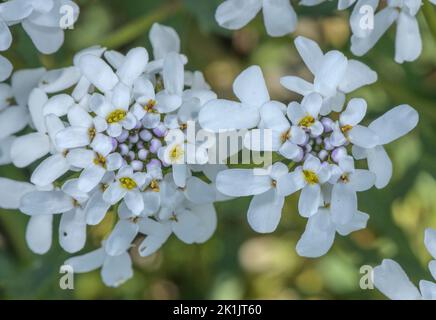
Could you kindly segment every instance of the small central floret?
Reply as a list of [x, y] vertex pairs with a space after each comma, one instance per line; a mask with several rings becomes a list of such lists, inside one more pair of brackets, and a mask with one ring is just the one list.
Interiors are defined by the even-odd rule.
[[303, 170], [303, 172], [305, 179], [308, 184], [317, 184], [319, 181], [318, 177], [316, 173], [310, 170]]
[[120, 109], [116, 109], [109, 114], [106, 119], [109, 124], [116, 123], [121, 121], [126, 117], [127, 113], [125, 110]]
[[137, 185], [135, 181], [131, 178], [127, 177], [123, 177], [119, 179], [121, 186], [126, 189], [131, 190], [137, 187]]
[[315, 122], [315, 120], [313, 116], [309, 115], [307, 115], [299, 121], [299, 126], [307, 128], [311, 127]]

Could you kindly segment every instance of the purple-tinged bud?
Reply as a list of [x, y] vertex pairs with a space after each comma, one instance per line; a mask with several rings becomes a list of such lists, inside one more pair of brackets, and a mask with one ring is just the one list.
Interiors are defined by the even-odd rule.
[[139, 135], [136, 133], [129, 136], [129, 142], [133, 143], [134, 144], [138, 142], [139, 140]]
[[147, 170], [148, 171], [149, 171], [157, 167], [157, 168], [161, 168], [162, 166], [162, 162], [157, 159], [151, 159], [146, 166]]
[[120, 144], [121, 143], [122, 143], [126, 141], [129, 136], [129, 132], [127, 130], [123, 130], [121, 134], [116, 138]]
[[317, 137], [315, 141], [316, 145], [321, 145], [323, 141], [324, 140], [320, 137]]
[[112, 152], [113, 152], [117, 149], [118, 145], [118, 141], [114, 138], [111, 139], [112, 147]]
[[139, 133], [140, 138], [144, 141], [146, 141], [146, 142], [151, 140], [152, 138], [153, 137], [151, 132], [145, 129], [143, 130]]
[[129, 151], [127, 155], [127, 156], [131, 161], [135, 160], [136, 154], [135, 156], [135, 152], [131, 151]]
[[345, 148], [344, 147], [340, 147], [333, 150], [331, 156], [332, 160], [337, 163], [341, 160], [340, 159], [347, 155], [347, 152]]
[[304, 148], [307, 153], [310, 153], [312, 150], [312, 146], [309, 144], [307, 144]]
[[148, 154], [148, 150], [144, 149], [140, 149], [138, 152], [138, 159], [143, 160], [145, 160], [147, 158]]
[[160, 140], [153, 138], [150, 143], [150, 146], [149, 151], [153, 153], [157, 153], [160, 147], [162, 147], [162, 144]]
[[334, 148], [334, 146], [330, 143], [330, 139], [328, 137], [326, 138], [325, 138], [323, 142], [324, 142], [324, 149], [328, 151], [333, 150]]
[[325, 150], [321, 150], [318, 154], [318, 158], [321, 160], [325, 160], [328, 156], [328, 152]]
[[327, 133], [328, 133], [334, 130], [333, 129], [334, 121], [329, 118], [325, 117], [321, 119], [321, 122], [324, 128], [324, 132]]
[[136, 144], [137, 149], [143, 149], [144, 148], [144, 144], [143, 141], [138, 141]]
[[137, 130], [141, 128], [142, 128], [142, 122], [141, 121], [137, 121], [135, 126], [135, 130], [136, 128]]
[[120, 153], [123, 156], [127, 155], [129, 151], [129, 147], [125, 144], [121, 144], [119, 145]]
[[295, 162], [301, 162], [303, 159], [305, 154], [302, 148], [300, 148], [298, 149], [298, 153], [292, 160]]
[[309, 135], [306, 134], [305, 137], [305, 141], [304, 139], [303, 143], [300, 144], [300, 146], [306, 146], [304, 145], [308, 144], [309, 140]]
[[142, 161], [137, 160], [133, 160], [130, 164], [134, 171], [142, 171], [144, 167], [144, 165]]
[[153, 133], [158, 137], [164, 137], [166, 135], [167, 131], [167, 129], [163, 123], [160, 123], [158, 126], [153, 129]]

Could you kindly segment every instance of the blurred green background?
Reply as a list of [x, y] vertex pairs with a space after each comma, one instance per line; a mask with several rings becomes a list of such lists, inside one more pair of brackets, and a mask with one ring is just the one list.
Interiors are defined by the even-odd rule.
[[[380, 81], [353, 94], [367, 99], [369, 106], [368, 122], [393, 106], [408, 102], [420, 112], [420, 126], [407, 136], [387, 147], [394, 164], [394, 176], [388, 188], [359, 193], [359, 209], [370, 214], [369, 227], [346, 238], [338, 236], [331, 251], [320, 259], [299, 258], [295, 252], [295, 245], [303, 231], [306, 221], [298, 215], [296, 207], [297, 196], [290, 197], [285, 207], [279, 229], [271, 235], [258, 235], [247, 226], [246, 212], [250, 198], [246, 198], [218, 204], [219, 225], [216, 234], [205, 245], [185, 245], [173, 236], [157, 254], [145, 259], [133, 255], [135, 277], [117, 289], [106, 288], [101, 281], [99, 271], [75, 276], [75, 290], [60, 290], [59, 285], [59, 267], [68, 256], [58, 245], [55, 231], [53, 248], [44, 256], [36, 256], [26, 246], [24, 234], [28, 217], [17, 212], [0, 210], [0, 298], [63, 299], [107, 299], [111, 298], [134, 299], [240, 299], [379, 299], [384, 297], [375, 290], [360, 290], [359, 283], [361, 265], [378, 265], [383, 258], [393, 258], [401, 264], [414, 281], [431, 278], [426, 266], [430, 258], [423, 245], [423, 232], [426, 227], [436, 227], [436, 43], [421, 12], [418, 16], [425, 49], [419, 60], [400, 66], [393, 61], [395, 32], [393, 27], [369, 54], [360, 59], [378, 72]], [[70, 65], [75, 52], [90, 45], [100, 44], [124, 52], [135, 45], [149, 48], [148, 31], [153, 21], [173, 26], [180, 34], [183, 52], [189, 57], [188, 69], [203, 71], [207, 79], [219, 96], [232, 98], [231, 85], [235, 76], [247, 66], [257, 64], [262, 66], [272, 98], [286, 102], [301, 98], [281, 88], [279, 82], [281, 76], [293, 74], [311, 78], [295, 49], [291, 37], [271, 38], [266, 35], [261, 16], [241, 30], [233, 33], [218, 27], [214, 19], [214, 11], [221, 0], [110, 0], [80, 0], [81, 13], [75, 29], [67, 32], [65, 45], [57, 54], [49, 56], [39, 55], [21, 28], [14, 28], [14, 45], [5, 55], [13, 61], [16, 69], [43, 66], [53, 68]], [[337, 12], [335, 0], [315, 7], [298, 7], [293, 0], [299, 19], [298, 30], [292, 36], [305, 35], [319, 42], [323, 50], [338, 49], [350, 57], [348, 11]], [[109, 215], [100, 226], [90, 228], [87, 247], [82, 252], [96, 248], [116, 220], [114, 215]], [[2, 166], [0, 175], [21, 180], [28, 179], [30, 170], [19, 170], [11, 166]]]

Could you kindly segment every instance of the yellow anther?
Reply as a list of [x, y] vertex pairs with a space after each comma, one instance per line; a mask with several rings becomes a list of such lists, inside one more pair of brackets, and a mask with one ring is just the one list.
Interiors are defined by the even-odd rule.
[[93, 160], [94, 164], [98, 165], [104, 168], [106, 168], [106, 158], [100, 154], [97, 153], [95, 159]]
[[169, 155], [171, 162], [172, 163], [176, 162], [181, 159], [181, 158], [184, 154], [184, 150], [183, 149], [180, 145], [177, 144], [173, 146], [169, 153]]
[[93, 128], [89, 128], [88, 131], [88, 135], [91, 141], [95, 138], [96, 134], [96, 129], [92, 127]]
[[122, 121], [126, 116], [126, 111], [121, 109], [116, 109], [109, 114], [106, 119], [109, 124], [116, 123]]
[[148, 112], [155, 112], [157, 111], [153, 108], [155, 107], [157, 102], [155, 101], [157, 100], [151, 99], [144, 105], [144, 110], [146, 110]]
[[160, 187], [158, 181], [155, 179], [153, 179], [150, 184], [150, 189], [155, 192], [159, 192], [160, 191]]
[[345, 183], [348, 183], [349, 182], [349, 178], [348, 174], [344, 174], [346, 173], [342, 174], [340, 177], [340, 180]]
[[344, 133], [344, 134], [351, 130], [353, 127], [350, 125], [344, 125], [346, 126], [342, 126], [341, 129], [342, 133]]
[[119, 179], [121, 186], [126, 189], [131, 190], [137, 187], [137, 186], [136, 182], [132, 179], [128, 177], [123, 177]]
[[308, 115], [306, 116], [300, 120], [299, 125], [299, 126], [307, 128], [311, 127], [315, 122], [315, 118], [310, 115]]
[[280, 140], [282, 144], [286, 142], [291, 136], [291, 134], [290, 129], [288, 130], [287, 131], [282, 133], [280, 137]]
[[308, 184], [317, 184], [319, 181], [317, 174], [312, 171], [308, 170], [303, 170], [303, 172], [305, 179]]

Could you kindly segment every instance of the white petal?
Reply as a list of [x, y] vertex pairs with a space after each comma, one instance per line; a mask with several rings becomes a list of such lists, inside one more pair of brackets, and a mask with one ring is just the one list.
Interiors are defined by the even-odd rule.
[[70, 253], [74, 253], [80, 251], [84, 247], [86, 240], [86, 228], [85, 215], [82, 210], [78, 209], [67, 212], [62, 215], [59, 226], [59, 242], [62, 248], [66, 251]]
[[85, 168], [91, 165], [92, 164], [95, 157], [95, 153], [91, 150], [85, 149], [73, 149], [68, 152], [66, 157], [68, 162], [73, 166], [77, 167], [78, 168]]
[[338, 224], [336, 225], [336, 229], [339, 234], [343, 236], [345, 236], [351, 233], [352, 232], [360, 230], [366, 228], [368, 219], [369, 219], [369, 215], [365, 213], [358, 211], [354, 213], [354, 214], [349, 222], [345, 224]]
[[89, 192], [93, 189], [99, 184], [103, 177], [106, 172], [106, 170], [100, 166], [94, 165], [93, 165], [84, 169], [81, 173], [78, 182], [78, 188], [84, 192]]
[[142, 196], [140, 192], [136, 190], [137, 191], [130, 191], [125, 195], [124, 200], [127, 206], [132, 212], [133, 214], [138, 215], [143, 211], [144, 207], [143, 197]]
[[203, 205], [197, 205], [191, 208], [191, 212], [196, 216], [198, 220], [197, 227], [193, 231], [195, 235], [195, 243], [203, 243], [207, 241], [212, 236], [216, 229], [217, 225], [217, 219], [216, 212], [213, 205], [209, 204]]
[[323, 102], [321, 95], [317, 93], [310, 93], [310, 94], [304, 97], [301, 103], [301, 105], [306, 112], [308, 114], [314, 117], [315, 118], [317, 118]]
[[56, 145], [60, 148], [67, 149], [87, 146], [90, 142], [90, 138], [88, 128], [84, 127], [68, 127], [58, 132], [55, 138]]
[[0, 177], [0, 190], [3, 190], [0, 194], [0, 207], [6, 209], [18, 209], [20, 205], [20, 201], [23, 196], [28, 193], [35, 190], [35, 187], [31, 184], [26, 182], [22, 182]]
[[29, 105], [29, 109], [33, 124], [38, 132], [42, 133], [46, 132], [43, 109], [45, 104], [48, 100], [47, 94], [43, 90], [36, 88], [30, 93], [28, 105]]
[[286, 175], [279, 177], [276, 185], [278, 194], [283, 196], [287, 196], [292, 194], [303, 188], [306, 184], [302, 176], [302, 174], [301, 170], [297, 170], [295, 171], [290, 173]]
[[412, 16], [405, 12], [401, 11], [398, 18], [397, 22], [397, 26], [395, 46], [395, 61], [399, 63], [403, 63], [405, 61], [413, 61], [417, 59], [420, 55], [422, 51], [422, 42], [418, 22], [415, 16]]
[[270, 36], [277, 37], [283, 36], [294, 31], [296, 27], [297, 21], [297, 16], [294, 10], [290, 4], [289, 0], [263, 0], [263, 11], [264, 21], [266, 28], [267, 32]]
[[318, 44], [314, 41], [310, 39], [300, 36], [298, 36], [294, 41], [297, 51], [312, 74], [316, 74], [319, 69], [324, 55]]
[[144, 209], [142, 213], [143, 214], [147, 216], [150, 216], [154, 214], [158, 211], [161, 202], [159, 193], [152, 191], [145, 191], [147, 192], [142, 192], [142, 194], [144, 205]]
[[174, 183], [179, 187], [185, 188], [186, 180], [188, 175], [187, 166], [184, 164], [174, 164], [172, 167], [173, 171], [173, 175]]
[[314, 82], [314, 86], [317, 92], [319, 92], [325, 96], [330, 97], [336, 95], [337, 89], [339, 84], [342, 80], [345, 74], [347, 68], [348, 60], [341, 52], [333, 50], [326, 53], [323, 58], [320, 68], [315, 76]]
[[220, 26], [228, 29], [235, 30], [240, 29], [253, 19], [261, 9], [262, 1], [256, 0], [225, 0], [217, 9], [215, 15], [216, 20]]
[[426, 300], [436, 300], [436, 283], [431, 282], [429, 281], [421, 280], [419, 284], [420, 289], [422, 296], [423, 299]]
[[301, 216], [305, 217], [309, 217], [317, 212], [320, 204], [321, 197], [321, 193], [320, 186], [317, 184], [310, 185], [308, 183], [302, 190], [299, 200], [298, 205], [298, 209]]
[[125, 188], [121, 187], [120, 183], [117, 181], [113, 183], [104, 191], [103, 195], [103, 199], [107, 202], [111, 204], [115, 204], [119, 201], [126, 195], [127, 191]]
[[382, 146], [378, 146], [371, 149], [366, 149], [367, 155], [368, 167], [370, 171], [376, 175], [375, 187], [379, 189], [384, 188], [389, 182], [392, 176], [392, 163], [388, 155], [385, 150]]
[[389, 143], [403, 136], [415, 128], [419, 120], [419, 115], [417, 111], [408, 105], [400, 105], [390, 110], [372, 122], [369, 126], [370, 129], [377, 133], [379, 137], [379, 143], [382, 145]]
[[86, 273], [96, 269], [102, 266], [106, 255], [103, 248], [98, 249], [82, 255], [70, 258], [64, 262], [64, 264], [72, 267], [75, 273]]
[[66, 94], [59, 94], [52, 97], [46, 102], [44, 106], [43, 111], [44, 116], [48, 115], [49, 114], [54, 114], [60, 117], [66, 115], [74, 103], [74, 100], [70, 95]]
[[68, 111], [68, 121], [71, 126], [76, 127], [84, 127], [88, 128], [92, 127], [93, 123], [93, 120], [90, 114], [81, 107], [77, 105], [73, 107]]
[[36, 133], [32, 133], [19, 137], [15, 139], [11, 147], [11, 158], [15, 166], [20, 168], [25, 167], [32, 163], [36, 160], [42, 157], [48, 153], [50, 149], [50, 142], [48, 136], [44, 134]]
[[117, 71], [117, 75], [123, 83], [129, 86], [133, 85], [133, 82], [143, 73], [148, 62], [148, 53], [145, 48], [138, 47], [130, 50], [127, 55], [123, 63]]
[[194, 203], [199, 204], [203, 204], [210, 203], [214, 202], [216, 194], [215, 188], [212, 185], [205, 182], [197, 177], [191, 177], [187, 182], [185, 190], [185, 195], [187, 199]]
[[361, 62], [354, 60], [348, 60], [348, 62], [346, 70], [342, 80], [339, 84], [339, 89], [345, 93], [349, 93], [362, 87], [376, 82], [378, 77], [376, 72], [371, 69], [366, 65]]
[[281, 77], [280, 82], [282, 86], [289, 90], [297, 93], [304, 96], [308, 94], [314, 90], [313, 84], [299, 77], [293, 76], [292, 76]]
[[357, 192], [365, 191], [370, 189], [374, 184], [376, 179], [375, 174], [368, 170], [358, 169], [357, 169], [352, 173], [350, 174], [349, 179], [350, 180], [348, 184]]
[[408, 277], [399, 264], [394, 261], [389, 259], [384, 259], [382, 264], [374, 268], [374, 284], [377, 289], [381, 291], [384, 295], [393, 300], [416, 300], [422, 298], [418, 290], [409, 279]]
[[32, 90], [36, 87], [41, 77], [45, 72], [45, 68], [37, 68], [35, 69], [31, 69], [19, 70], [15, 71], [11, 78], [12, 90], [18, 104], [23, 106], [27, 104], [29, 95]]
[[0, 56], [0, 81], [4, 81], [9, 78], [13, 70], [13, 66], [9, 60], [1, 55]]
[[128, 253], [126, 252], [118, 256], [110, 257], [112, 256], [107, 256], [103, 264], [101, 273], [102, 279], [105, 285], [112, 287], [118, 287], [129, 279], [133, 276], [133, 272], [131, 259]]
[[138, 225], [127, 220], [120, 220], [115, 226], [107, 240], [106, 239], [105, 247], [107, 254], [112, 256], [116, 256], [121, 254], [127, 250], [128, 250], [137, 234], [139, 229]]
[[379, 140], [377, 135], [375, 132], [368, 128], [360, 125], [355, 125], [348, 133], [348, 137], [351, 143], [364, 148], [370, 148], [375, 147], [378, 143], [379, 145]]
[[361, 38], [354, 36], [351, 37], [351, 49], [352, 53], [358, 56], [361, 56], [367, 53], [377, 42], [386, 31], [394, 22], [398, 16], [398, 11], [393, 8], [387, 7], [383, 9], [376, 14], [374, 20], [374, 30], [367, 37]]
[[53, 215], [39, 215], [35, 216], [31, 216], [26, 228], [26, 241], [30, 249], [35, 253], [40, 254], [44, 254], [50, 249], [52, 241]]
[[96, 192], [91, 196], [86, 205], [85, 209], [86, 219], [86, 223], [89, 225], [97, 225], [103, 220], [111, 205], [104, 201], [101, 192]]
[[25, 107], [17, 106], [8, 107], [4, 110], [0, 112], [0, 128], [2, 128], [0, 132], [0, 139], [3, 139], [7, 137], [20, 131], [26, 127], [29, 122], [29, 115], [27, 110]]
[[95, 86], [101, 91], [106, 92], [114, 88], [114, 87], [118, 82], [118, 78], [110, 67], [105, 61], [100, 58], [89, 54], [82, 57], [79, 62], [79, 66], [84, 76]]
[[169, 223], [163, 224], [147, 218], [140, 221], [140, 232], [146, 235], [146, 237], [139, 247], [139, 253], [142, 257], [151, 255], [157, 251], [166, 241], [172, 233], [172, 230]]
[[184, 66], [179, 54], [175, 53], [170, 53], [164, 58], [163, 77], [165, 91], [171, 94], [181, 95], [183, 90], [184, 82]]
[[248, 169], [230, 169], [218, 173], [216, 182], [216, 186], [219, 191], [227, 195], [232, 196], [244, 196], [260, 194], [265, 192], [269, 190], [272, 186], [271, 182], [271, 178], [267, 175], [255, 175], [254, 170]]
[[12, 42], [12, 36], [8, 26], [4, 21], [1, 21], [0, 24], [0, 51], [3, 51], [8, 50]]
[[251, 201], [247, 214], [247, 219], [249, 224], [254, 231], [261, 233], [270, 233], [275, 231], [280, 221], [282, 209], [284, 204], [284, 197], [277, 195], [276, 190], [272, 189], [262, 194], [255, 195]]
[[436, 258], [436, 230], [434, 229], [427, 228], [425, 231], [425, 237], [424, 242], [426, 247], [428, 251], [433, 257], [435, 260]]
[[355, 191], [348, 184], [342, 183], [336, 183], [333, 187], [331, 199], [331, 209], [332, 219], [334, 223], [343, 225], [349, 223], [357, 210], [357, 196]]
[[199, 117], [199, 123], [203, 129], [218, 132], [222, 130], [248, 129], [257, 126], [260, 118], [258, 110], [252, 107], [248, 107], [236, 102], [225, 100], [221, 100], [213, 100], [207, 103], [200, 112]]
[[155, 22], [150, 30], [149, 38], [153, 48], [153, 54], [155, 59], [163, 59], [167, 53], [174, 52], [180, 52], [180, 38], [176, 32], [173, 28], [156, 23]]
[[54, 28], [37, 25], [33, 23], [28, 20], [24, 20], [22, 23], [23, 28], [29, 36], [37, 49], [44, 54], [51, 54], [57, 51], [62, 45], [64, 41], [64, 31], [60, 28]]
[[269, 101], [270, 99], [268, 91], [262, 71], [259, 66], [252, 66], [242, 71], [235, 80], [233, 84], [233, 90], [235, 94], [244, 105], [250, 106], [259, 108], [265, 103]]
[[297, 253], [301, 256], [305, 257], [316, 258], [325, 255], [333, 244], [335, 236], [335, 229], [329, 215], [328, 210], [324, 209], [320, 209], [316, 214], [310, 217], [307, 223], [305, 231], [298, 242], [296, 248]]
[[367, 108], [367, 104], [365, 100], [361, 98], [354, 98], [349, 101], [345, 111], [341, 113], [340, 117], [340, 121], [341, 125], [349, 125], [354, 126], [361, 122], [364, 117], [366, 113]]
[[63, 154], [55, 154], [42, 161], [34, 171], [31, 177], [31, 182], [39, 186], [46, 186], [52, 183], [66, 173], [70, 168], [70, 166]]

